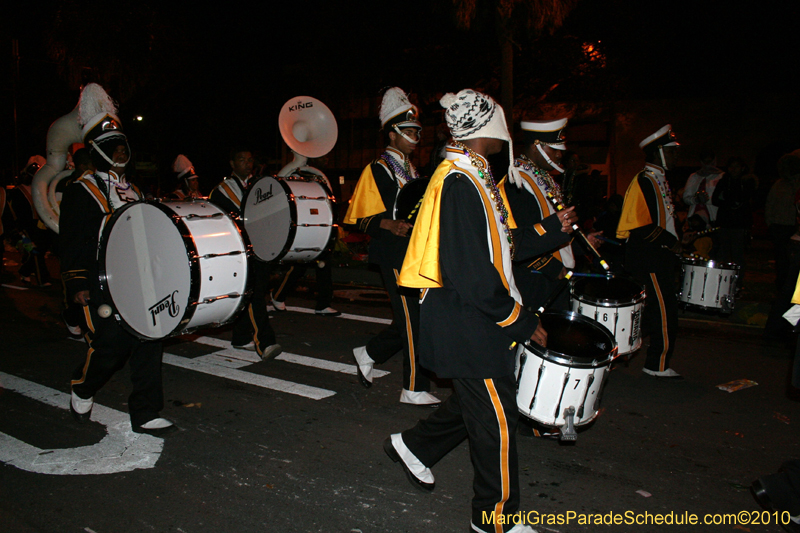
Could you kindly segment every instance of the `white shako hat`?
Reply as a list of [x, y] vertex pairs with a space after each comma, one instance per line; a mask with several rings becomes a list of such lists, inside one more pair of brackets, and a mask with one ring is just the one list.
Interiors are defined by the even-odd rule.
[[85, 144], [88, 148], [93, 162], [98, 170], [105, 171], [114, 165], [111, 155], [114, 148], [120, 144], [124, 144], [128, 151], [128, 160], [125, 164], [130, 160], [131, 151], [126, 136], [123, 132], [121, 122], [117, 115], [117, 106], [101, 86], [95, 83], [90, 83], [84, 87], [79, 100], [79, 121], [82, 126], [82, 132]]
[[190, 160], [185, 155], [179, 154], [173, 164], [172, 169], [177, 175], [178, 179], [196, 179], [199, 177], [195, 174], [195, 170]]
[[525, 145], [532, 144], [542, 144], [558, 150], [566, 150], [562, 133], [568, 122], [567, 118], [550, 121], [522, 121], [520, 125], [523, 133], [523, 142]]
[[419, 113], [418, 108], [410, 102], [407, 96], [403, 90], [397, 87], [393, 87], [386, 90], [383, 96], [379, 113], [379, 117], [381, 122], [381, 128], [385, 130], [390, 127], [399, 132], [400, 129], [412, 127], [421, 130], [422, 126], [418, 119]]
[[440, 105], [445, 108], [445, 118], [453, 140], [460, 141], [479, 138], [493, 138], [508, 142], [508, 153], [510, 165], [508, 171], [509, 180], [519, 187], [522, 181], [518, 171], [514, 166], [513, 143], [506, 124], [506, 120], [503, 108], [489, 96], [470, 89], [464, 89], [456, 94], [450, 93], [445, 94], [440, 100]]
[[649, 152], [657, 150], [662, 147], [676, 146], [680, 146], [675, 137], [670, 124], [667, 124], [654, 133], [642, 140], [639, 144], [639, 148], [643, 149], [645, 152]]

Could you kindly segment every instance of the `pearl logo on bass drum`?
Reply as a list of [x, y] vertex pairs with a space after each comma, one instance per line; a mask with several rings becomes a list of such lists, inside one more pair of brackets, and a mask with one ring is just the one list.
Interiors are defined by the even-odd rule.
[[153, 322], [153, 326], [157, 326], [157, 316], [162, 312], [166, 310], [171, 317], [177, 317], [181, 307], [175, 302], [175, 295], [180, 291], [176, 290], [169, 295], [165, 297], [151, 307], [149, 309]]
[[312, 108], [313, 106], [313, 102], [311, 101], [305, 102], [299, 101], [293, 106], [289, 106], [287, 111], [291, 112], [296, 111], [301, 109]]
[[268, 200], [273, 197], [272, 184], [270, 184], [268, 191], [265, 193], [263, 193], [260, 187], [254, 190], [254, 195], [255, 193], [256, 199], [254, 206]]

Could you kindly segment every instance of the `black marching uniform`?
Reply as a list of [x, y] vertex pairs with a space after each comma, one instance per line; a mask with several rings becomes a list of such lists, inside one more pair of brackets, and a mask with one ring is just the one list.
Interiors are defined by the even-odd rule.
[[[162, 345], [160, 341], [145, 341], [129, 333], [113, 318], [99, 318], [97, 308], [106, 302], [100, 288], [98, 272], [98, 254], [100, 234], [115, 210], [110, 197], [109, 184], [114, 185], [100, 173], [87, 173], [66, 188], [61, 204], [59, 243], [62, 277], [69, 302], [78, 292], [90, 290], [90, 303], [82, 309], [88, 330], [86, 337], [89, 347], [85, 362], [75, 369], [72, 381], [72, 391], [80, 398], [89, 399], [128, 361], [133, 389], [128, 399], [128, 406], [132, 426], [138, 427], [158, 417], [163, 405], [162, 372]], [[131, 189], [123, 195], [128, 201], [144, 199], [139, 189], [130, 184]]]
[[[514, 186], [505, 179], [501, 185], [501, 191], [517, 227], [513, 231], [516, 247], [514, 267], [514, 277], [526, 308], [537, 310], [545, 302], [559, 282], [559, 277], [564, 267], [571, 269], [576, 265], [571, 244], [572, 236], [562, 230], [562, 224], [555, 208], [547, 198], [546, 194], [550, 192], [558, 198], [561, 194], [558, 186], [547, 173], [537, 168], [527, 160], [517, 159], [514, 164], [520, 172], [523, 182], [521, 187]], [[551, 308], [566, 310], [569, 302], [569, 290], [562, 290]]]
[[[379, 266], [385, 287], [389, 296], [394, 318], [392, 324], [370, 340], [366, 347], [367, 354], [377, 364], [385, 362], [400, 350], [404, 351], [403, 370], [403, 389], [414, 392], [430, 390], [430, 378], [420, 370], [416, 346], [419, 328], [419, 295], [417, 290], [398, 287], [397, 281], [409, 242], [409, 237], [400, 237], [379, 226], [383, 219], [394, 220], [394, 206], [399, 191], [407, 182], [418, 178], [417, 172], [402, 152], [388, 146], [384, 153], [362, 172], [344, 222], [353, 225], [371, 237], [369, 248], [369, 262]], [[388, 162], [388, 157], [409, 171], [410, 176], [399, 176]]]
[[626, 193], [617, 233], [618, 239], [627, 239], [625, 266], [634, 278], [646, 286], [647, 302], [643, 315], [643, 324], [651, 336], [644, 369], [662, 373], [669, 369], [678, 327], [678, 308], [676, 295], [675, 274], [678, 258], [673, 249], [678, 241], [675, 228], [674, 211], [664, 169], [648, 162], [644, 169], [632, 181]]
[[[515, 356], [514, 343], [530, 340], [538, 325], [538, 319], [522, 307], [511, 268], [511, 253], [496, 196], [464, 151], [454, 146], [447, 146], [447, 157], [433, 176], [420, 212], [400, 280], [401, 285], [422, 288], [420, 342], [421, 363], [439, 376], [453, 379], [454, 393], [428, 418], [402, 433], [402, 442], [427, 467], [431, 467], [467, 437], [470, 441], [470, 453], [475, 473], [472, 507], [472, 527], [477, 531], [506, 531], [514, 524], [501, 520], [518, 511], [520, 503], [516, 442], [516, 433], [519, 416], [516, 401]], [[435, 267], [430, 266], [433, 255], [439, 259]], [[494, 515], [496, 523], [490, 524], [485, 518]], [[481, 159], [486, 169], [489, 163]]]
[[[269, 293], [270, 270], [268, 264], [248, 257], [248, 290], [252, 291], [252, 296], [245, 312], [241, 313], [234, 323], [231, 344], [235, 346], [244, 346], [253, 341], [257, 353], [263, 357], [265, 348], [276, 344], [275, 334], [269, 322], [269, 317], [266, 306], [266, 298]], [[241, 216], [241, 204], [249, 184], [243, 181], [237, 175], [232, 175], [221, 182], [218, 186], [214, 188], [209, 196], [209, 201], [221, 209], [235, 216], [238, 224]]]

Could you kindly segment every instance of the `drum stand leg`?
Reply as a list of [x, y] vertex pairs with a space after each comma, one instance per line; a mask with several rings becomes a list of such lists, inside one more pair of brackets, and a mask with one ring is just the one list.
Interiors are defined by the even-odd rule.
[[570, 406], [564, 410], [564, 416], [565, 422], [564, 426], [560, 427], [560, 434], [559, 441], [577, 441], [577, 433], [575, 429], [574, 420], [575, 411], [574, 407]]

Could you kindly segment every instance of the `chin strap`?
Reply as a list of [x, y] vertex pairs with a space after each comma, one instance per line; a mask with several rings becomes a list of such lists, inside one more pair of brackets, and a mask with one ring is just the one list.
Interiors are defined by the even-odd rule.
[[668, 170], [668, 167], [665, 160], [663, 150], [663, 146], [659, 146], [659, 154], [661, 161], [661, 166], [665, 169], [663, 170]]
[[[131, 152], [129, 145], [126, 138], [125, 143], [127, 150], [128, 155], [127, 159], [123, 162], [115, 162], [105, 154], [98, 144], [91, 139], [89, 142], [105, 161], [109, 163], [113, 167], [123, 167], [127, 165], [130, 160], [130, 156]], [[102, 136], [97, 138], [99, 140]]]
[[398, 128], [397, 124], [396, 124], [391, 127], [395, 130], [395, 132], [398, 134], [411, 144], [417, 145], [420, 141], [419, 137], [415, 140], [409, 137], [405, 134]]
[[564, 169], [560, 166], [550, 159], [543, 149], [542, 145], [537, 143], [536, 147], [539, 152], [545, 160], [552, 168], [560, 173], [564, 174]]

